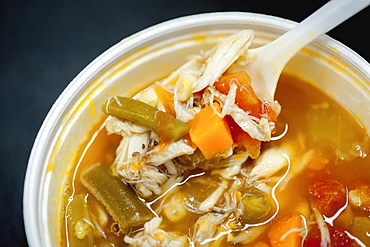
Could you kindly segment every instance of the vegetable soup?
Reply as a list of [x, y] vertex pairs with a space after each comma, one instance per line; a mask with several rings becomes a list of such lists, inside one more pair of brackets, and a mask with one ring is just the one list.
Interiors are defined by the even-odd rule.
[[115, 96], [107, 100], [101, 109], [106, 115], [91, 131], [91, 135], [78, 151], [79, 155], [64, 194], [63, 232], [61, 246], [256, 246], [260, 247], [295, 246], [370, 246], [370, 178], [369, 159], [370, 143], [367, 132], [356, 119], [325, 94], [297, 76], [282, 73], [274, 101], [255, 94], [251, 85], [252, 78], [239, 68], [249, 59], [245, 55], [253, 35], [252, 31], [244, 30], [223, 40], [217, 47], [192, 58], [186, 64], [170, 75], [139, 92], [131, 98]]

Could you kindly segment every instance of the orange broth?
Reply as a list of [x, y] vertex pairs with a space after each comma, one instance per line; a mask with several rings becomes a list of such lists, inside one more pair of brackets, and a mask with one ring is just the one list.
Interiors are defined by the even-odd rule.
[[[370, 184], [370, 170], [369, 141], [366, 130], [348, 113], [339, 105], [319, 90], [308, 83], [292, 75], [283, 74], [280, 79], [276, 97], [282, 107], [282, 111], [278, 117], [276, 134], [283, 132], [287, 123], [288, 130], [285, 136], [279, 140], [263, 143], [261, 153], [269, 147], [289, 144], [294, 147], [295, 155], [290, 157], [291, 169], [298, 165], [303, 155], [309, 150], [313, 150], [314, 156], [323, 158], [316, 161], [319, 163], [306, 166], [286, 184], [283, 190], [278, 187], [276, 191], [276, 196], [279, 202], [279, 210], [274, 219], [267, 223], [262, 234], [249, 244], [233, 244], [225, 242], [226, 234], [217, 240], [217, 245], [228, 246], [272, 246], [269, 237], [269, 233], [275, 223], [288, 216], [297, 214], [303, 217], [311, 217], [308, 188], [313, 178], [320, 174], [327, 174], [335, 178], [347, 188], [351, 188], [354, 181], [361, 180]], [[79, 165], [74, 172], [76, 176], [74, 180], [71, 175], [67, 192], [64, 196], [65, 205], [75, 195], [83, 193], [88, 195], [88, 203], [99, 206], [99, 204], [81, 183], [78, 176], [80, 171], [93, 164], [100, 163], [106, 165], [108, 170], [115, 157], [115, 151], [121, 138], [115, 134], [108, 136], [105, 128], [101, 128], [104, 119], [93, 128], [87, 142], [81, 146], [79, 151], [81, 155]], [[177, 188], [173, 196], [177, 193], [183, 195], [190, 194], [199, 201], [204, 200], [217, 186], [219, 178], [208, 171], [197, 169], [188, 175], [196, 175]], [[354, 237], [361, 240], [366, 244], [370, 244], [370, 237], [363, 233], [359, 235], [353, 232], [351, 221], [357, 215], [369, 218], [370, 212], [358, 210], [351, 210], [351, 205], [347, 202], [346, 207], [332, 219], [334, 226], [339, 227], [348, 232]], [[177, 232], [181, 235], [185, 235], [192, 231], [191, 228], [201, 215], [189, 211], [186, 217], [179, 222], [172, 222], [163, 216], [162, 229]], [[123, 240], [123, 236], [117, 236], [110, 232], [110, 228], [103, 228], [107, 238], [94, 238], [94, 246], [126, 246]], [[68, 246], [68, 233], [64, 230], [71, 226], [63, 225], [61, 246]], [[149, 205], [155, 210], [161, 205], [161, 199]], [[245, 166], [250, 165], [254, 160], [248, 159]], [[360, 158], [352, 153], [361, 152]], [[63, 217], [64, 224], [68, 215]], [[113, 223], [111, 218], [108, 227]], [[356, 241], [351, 245], [356, 246]], [[95, 139], [91, 140], [95, 133]]]

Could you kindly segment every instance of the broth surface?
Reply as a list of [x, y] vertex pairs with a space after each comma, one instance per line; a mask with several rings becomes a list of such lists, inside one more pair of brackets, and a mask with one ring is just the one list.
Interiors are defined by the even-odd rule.
[[[340, 106], [322, 92], [299, 78], [288, 74], [282, 74], [280, 79], [276, 97], [282, 107], [276, 126], [276, 135], [283, 133], [287, 125], [287, 132], [281, 139], [262, 144], [261, 155], [266, 150], [276, 147], [290, 149], [287, 153], [290, 165], [289, 170], [283, 169], [277, 173], [277, 178], [284, 178], [274, 188], [278, 205], [274, 202], [269, 214], [263, 217], [262, 223], [248, 225], [240, 222], [235, 215], [228, 218], [220, 223], [220, 231], [217, 238], [204, 241], [212, 246], [271, 246], [271, 231], [275, 231], [276, 226], [286, 218], [296, 215], [304, 219], [309, 230], [313, 224], [315, 218], [311, 206], [309, 187], [318, 176], [327, 176], [336, 180], [346, 188], [346, 203], [334, 216], [325, 218], [327, 222], [347, 232], [348, 237], [355, 240], [349, 246], [360, 246], [361, 242], [366, 245], [370, 245], [370, 227], [364, 228], [370, 218], [370, 212], [356, 208], [349, 200], [348, 194], [356, 185], [357, 181], [361, 181], [370, 186], [369, 151], [369, 141], [366, 130], [350, 115]], [[64, 224], [62, 246], [69, 246], [69, 241], [73, 226], [66, 225], [70, 216], [68, 212], [69, 203], [78, 195], [83, 195], [92, 216], [91, 222], [97, 222], [102, 217], [108, 216], [99, 230], [94, 229], [93, 243], [97, 246], [126, 246], [123, 234], [112, 234], [113, 219], [107, 215], [99, 201], [84, 187], [80, 180], [80, 172], [92, 165], [98, 163], [103, 164], [108, 170], [114, 160], [121, 137], [114, 134], [108, 135], [106, 129], [101, 127], [104, 120], [93, 128], [89, 142], [81, 146], [80, 153], [85, 152], [74, 172], [75, 176], [71, 176], [69, 185], [64, 196], [65, 206]], [[166, 194], [159, 197], [155, 196], [145, 199], [147, 205], [162, 218], [161, 229], [174, 232], [179, 236], [187, 236], [195, 233], [194, 224], [203, 214], [191, 210], [191, 205], [204, 200], [215, 190], [220, 186], [221, 180], [219, 176], [214, 170], [218, 167], [204, 170], [199, 168], [187, 171], [181, 184], [170, 190]], [[166, 212], [172, 208], [176, 209], [177, 201], [187, 202], [186, 212], [182, 217], [183, 207], [176, 216], [174, 212]], [[249, 157], [243, 166], [246, 170], [253, 165], [254, 160]], [[301, 239], [303, 245], [304, 238], [310, 231], [306, 232], [302, 229], [294, 229], [303, 235]], [[238, 243], [232, 243], [228, 240], [240, 237], [246, 239]], [[245, 232], [256, 237], [244, 237]], [[133, 228], [131, 235], [140, 230]], [[364, 226], [357, 222], [364, 219]], [[174, 217], [169, 219], [168, 214]], [[313, 162], [319, 160], [318, 164]]]

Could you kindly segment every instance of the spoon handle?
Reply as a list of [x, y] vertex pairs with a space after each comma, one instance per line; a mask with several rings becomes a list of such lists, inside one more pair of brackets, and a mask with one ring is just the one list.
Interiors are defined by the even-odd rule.
[[298, 27], [293, 29], [282, 36], [281, 37], [282, 41], [288, 41], [288, 46], [295, 45], [292, 47], [297, 47], [296, 52], [312, 41], [319, 36], [331, 30], [369, 5], [370, 5], [370, 0], [331, 0], [323, 6], [301, 22]]
[[267, 77], [269, 78], [264, 78], [266, 90], [272, 97], [274, 95], [277, 82], [281, 72], [286, 64], [299, 50], [319, 36], [327, 32], [357, 13], [369, 5], [370, 5], [370, 0], [331, 0], [304, 20], [294, 28], [284, 34], [277, 39], [265, 46], [253, 50], [253, 53], [257, 54], [258, 58], [264, 58], [260, 60], [262, 64], [256, 64], [253, 66], [259, 66], [263, 65], [265, 69], [271, 71]]

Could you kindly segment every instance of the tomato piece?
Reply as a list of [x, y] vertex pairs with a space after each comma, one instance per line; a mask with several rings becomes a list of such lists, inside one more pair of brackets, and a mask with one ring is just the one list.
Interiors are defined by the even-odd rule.
[[313, 208], [315, 208], [322, 214], [328, 217], [332, 216], [341, 208], [346, 204], [347, 197], [346, 193], [347, 193], [346, 187], [339, 182], [335, 179], [330, 177], [321, 177], [315, 179], [309, 186], [308, 190], [309, 192], [309, 198]]
[[231, 83], [235, 83], [237, 87], [236, 96], [235, 100], [237, 105], [246, 112], [250, 112], [251, 115], [259, 118], [262, 113], [262, 102], [256, 95], [251, 85], [251, 79], [248, 74], [244, 71], [238, 71], [236, 72], [222, 75], [217, 82], [214, 83], [214, 85], [221, 93], [226, 94], [229, 92]]
[[251, 158], [254, 159], [258, 157], [260, 153], [261, 143], [261, 141], [254, 139], [237, 124], [231, 116], [228, 115], [224, 117], [226, 119], [228, 123], [230, 128], [233, 141], [238, 147], [248, 152]]
[[[354, 240], [350, 238], [346, 232], [342, 229], [334, 226], [331, 226], [327, 224], [329, 230], [330, 238], [330, 243], [329, 247], [350, 247], [354, 246]], [[311, 229], [305, 238], [303, 246], [306, 247], [321, 247], [321, 233], [319, 227], [314, 227], [316, 228]]]

